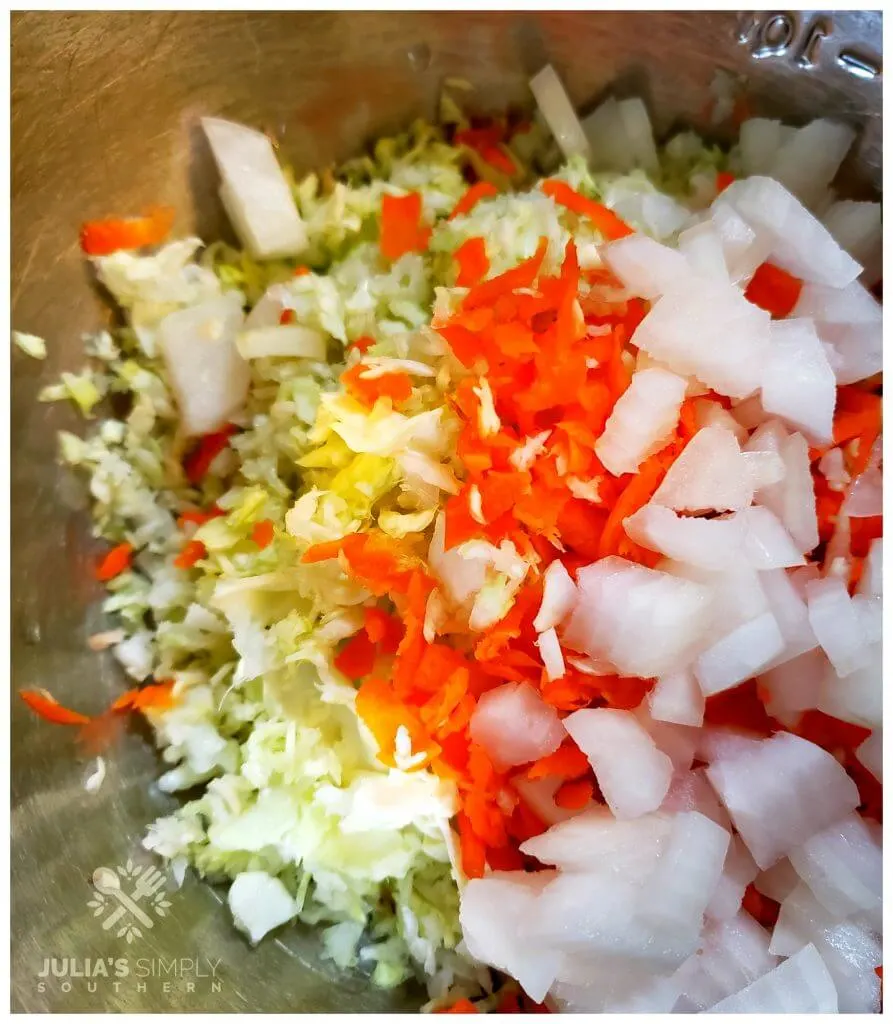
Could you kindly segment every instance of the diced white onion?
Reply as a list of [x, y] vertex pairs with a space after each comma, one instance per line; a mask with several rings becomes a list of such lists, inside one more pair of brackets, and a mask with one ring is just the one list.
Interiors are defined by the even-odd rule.
[[775, 321], [771, 326], [772, 339], [763, 375], [761, 394], [762, 406], [767, 414], [780, 416], [796, 429], [801, 430], [817, 444], [826, 444], [831, 441], [833, 416], [836, 398], [836, 379], [824, 349], [811, 321], [803, 319]]
[[760, 387], [762, 367], [770, 345], [769, 314], [748, 302], [740, 291], [731, 285], [693, 275], [691, 279], [681, 280], [659, 298], [633, 334], [633, 343], [680, 375], [692, 375], [717, 392], [736, 398], [745, 398]]
[[630, 712], [599, 708], [574, 712], [564, 720], [564, 726], [589, 759], [608, 806], [618, 818], [634, 818], [657, 809], [666, 795], [673, 772], [672, 763], [667, 755], [658, 750], [652, 739]]
[[695, 664], [695, 675], [706, 697], [730, 688], [750, 678], [781, 654], [785, 646], [784, 640], [772, 612], [766, 612], [732, 631], [714, 644], [700, 655]]
[[858, 277], [861, 267], [834, 239], [822, 223], [794, 196], [779, 182], [767, 177], [756, 176], [734, 182], [719, 195], [715, 204], [731, 206], [758, 234], [762, 233], [771, 238], [770, 260], [803, 281], [843, 288]]
[[564, 646], [611, 663], [620, 674], [652, 678], [685, 665], [710, 625], [711, 588], [686, 579], [640, 566], [613, 556], [578, 570], [577, 577], [580, 599], [563, 631]]
[[705, 703], [703, 694], [691, 670], [683, 669], [660, 677], [647, 698], [652, 718], [661, 721], [690, 726], [700, 726], [703, 722]]
[[778, 733], [769, 739], [744, 745], [725, 756], [715, 757], [705, 773], [728, 810], [737, 829], [758, 865], [765, 869], [816, 834], [854, 810], [860, 801], [857, 787], [834, 757], [816, 745], [789, 733]]
[[553, 680], [563, 677], [565, 673], [565, 664], [559, 641], [554, 627], [538, 634], [536, 642], [543, 662], [547, 678]]
[[753, 490], [741, 456], [741, 450], [735, 435], [724, 427], [712, 426], [699, 430], [672, 465], [652, 498], [654, 504], [666, 506], [677, 511], [736, 511], [747, 508], [753, 497]]
[[212, 150], [222, 178], [220, 195], [235, 230], [242, 242], [256, 258], [262, 259], [298, 255], [307, 244], [307, 233], [288, 183], [278, 162], [271, 142], [263, 133], [220, 118], [204, 117], [201, 123]]
[[567, 734], [554, 708], [546, 704], [530, 684], [522, 682], [505, 684], [488, 691], [479, 699], [470, 722], [470, 733], [473, 740], [484, 748], [496, 764], [504, 767], [533, 761], [555, 751]]
[[237, 350], [236, 337], [243, 321], [241, 297], [236, 291], [169, 314], [162, 320], [158, 330], [158, 343], [179, 408], [181, 428], [186, 436], [197, 436], [218, 430], [242, 405], [247, 394], [250, 377], [249, 367]]
[[568, 571], [559, 559], [555, 559], [547, 568], [543, 576], [543, 598], [538, 612], [533, 624], [537, 633], [558, 627], [572, 610], [577, 600], [577, 589]]
[[692, 269], [682, 253], [643, 234], [636, 233], [603, 246], [601, 250], [602, 258], [611, 270], [632, 295], [652, 300], [669, 290], [675, 282], [692, 274]]
[[634, 372], [630, 385], [616, 403], [606, 423], [604, 431], [595, 446], [595, 451], [603, 465], [615, 476], [635, 472], [643, 461], [667, 441], [676, 425], [681, 405], [685, 395], [686, 382], [676, 374], [656, 368]]
[[590, 147], [582, 126], [568, 95], [557, 73], [551, 65], [547, 65], [530, 80], [530, 86], [540, 110], [558, 144], [566, 158], [579, 154], [588, 155]]
[[838, 1009], [837, 992], [830, 973], [815, 946], [808, 945], [740, 991], [720, 1001], [704, 1012], [722, 1014], [743, 1013], [751, 1014], [800, 1013], [836, 1013]]

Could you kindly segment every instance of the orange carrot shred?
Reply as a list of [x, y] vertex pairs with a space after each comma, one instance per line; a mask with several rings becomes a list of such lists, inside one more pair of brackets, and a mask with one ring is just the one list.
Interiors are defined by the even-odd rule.
[[460, 812], [457, 816], [457, 824], [459, 832], [462, 869], [468, 879], [483, 877], [486, 865], [486, 850], [485, 845], [476, 834], [466, 813]]
[[599, 557], [606, 557], [617, 552], [617, 545], [625, 535], [622, 524], [624, 519], [638, 511], [653, 495], [670, 465], [672, 458], [665, 449], [647, 459], [640, 466], [637, 474], [632, 477], [611, 508], [599, 544]]
[[491, 304], [502, 295], [513, 292], [517, 289], [531, 287], [536, 280], [547, 251], [548, 239], [542, 238], [534, 256], [503, 273], [480, 284], [471, 289], [464, 299], [462, 305], [464, 309], [474, 309]]
[[412, 394], [412, 380], [405, 371], [390, 372], [374, 378], [369, 378], [362, 376], [369, 368], [359, 362], [342, 374], [341, 380], [349, 394], [364, 406], [371, 409], [379, 398], [389, 398], [394, 405], [398, 405], [410, 398]]
[[280, 314], [279, 321], [279, 325], [288, 325], [293, 324], [296, 320], [296, 311], [291, 308], [284, 308]]
[[577, 778], [587, 773], [590, 768], [590, 764], [584, 753], [570, 740], [566, 740], [556, 751], [537, 760], [527, 770], [527, 777], [532, 780], [552, 776], [557, 776], [568, 780]]
[[573, 212], [588, 218], [606, 239], [614, 240], [633, 234], [633, 229], [606, 206], [582, 195], [565, 182], [555, 179], [548, 179], [542, 183], [542, 191], [556, 202]]
[[29, 708], [45, 720], [55, 724], [70, 725], [85, 725], [91, 721], [90, 717], [69, 709], [60, 704], [53, 698], [45, 694], [31, 690], [20, 690], [19, 695]]
[[190, 540], [184, 546], [180, 553], [174, 560], [174, 564], [177, 568], [186, 569], [190, 568], [207, 555], [207, 550], [205, 546], [201, 541], [195, 540]]
[[107, 582], [131, 567], [134, 548], [129, 542], [123, 542], [107, 553], [98, 565], [95, 571], [96, 578], [100, 581]]
[[372, 642], [379, 645], [384, 653], [391, 654], [396, 653], [398, 647], [404, 631], [402, 623], [398, 619], [377, 607], [367, 607], [364, 611], [364, 627], [366, 634]]
[[496, 196], [499, 192], [495, 185], [484, 181], [480, 181], [470, 186], [454, 207], [448, 218], [451, 220], [458, 216], [469, 213], [477, 203], [484, 199]]
[[341, 553], [347, 538], [340, 538], [336, 540], [322, 542], [312, 545], [307, 548], [302, 557], [301, 562], [307, 564], [311, 564], [335, 558]]
[[144, 711], [150, 709], [163, 710], [173, 706], [173, 680], [167, 680], [162, 682], [149, 684], [129, 690], [117, 698], [111, 705], [111, 711], [137, 710]]
[[265, 548], [274, 540], [274, 523], [270, 520], [262, 520], [254, 524], [251, 534], [251, 538], [260, 550]]
[[554, 795], [554, 801], [557, 806], [569, 810], [580, 810], [592, 799], [594, 788], [592, 783], [585, 779], [567, 781], [561, 785]]

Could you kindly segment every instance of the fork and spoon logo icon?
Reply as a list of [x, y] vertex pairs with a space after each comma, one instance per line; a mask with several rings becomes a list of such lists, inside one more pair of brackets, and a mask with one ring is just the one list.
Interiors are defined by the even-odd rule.
[[116, 935], [130, 943], [143, 935], [142, 928], [151, 929], [154, 925], [153, 913], [160, 918], [166, 916], [170, 905], [165, 889], [166, 877], [164, 873], [153, 866], [139, 866], [129, 859], [126, 864], [117, 868], [99, 867], [93, 872], [92, 878], [94, 894], [87, 904], [93, 911], [94, 917], [104, 917], [103, 929], [109, 931], [117, 929]]

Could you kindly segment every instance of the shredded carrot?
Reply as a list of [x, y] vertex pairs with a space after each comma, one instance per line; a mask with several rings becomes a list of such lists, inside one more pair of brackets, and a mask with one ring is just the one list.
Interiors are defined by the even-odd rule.
[[585, 779], [567, 781], [562, 784], [554, 795], [554, 801], [557, 806], [569, 810], [579, 810], [586, 806], [593, 797], [594, 789], [592, 782]]
[[454, 207], [448, 218], [450, 220], [470, 212], [478, 202], [484, 199], [493, 197], [499, 194], [499, 190], [492, 183], [481, 181], [470, 186]]
[[774, 318], [784, 318], [792, 312], [798, 301], [802, 287], [802, 281], [772, 263], [764, 262], [756, 270], [745, 291], [745, 298], [749, 301], [770, 313]]
[[81, 227], [80, 240], [82, 251], [90, 256], [105, 256], [120, 250], [129, 250], [162, 243], [170, 232], [174, 217], [174, 210], [168, 207], [156, 207], [151, 209], [143, 216], [119, 219], [109, 219], [87, 222]]
[[332, 559], [338, 557], [343, 548], [347, 538], [340, 538], [336, 540], [316, 543], [307, 548], [302, 557], [301, 562], [307, 564], [311, 564]]
[[500, 297], [521, 288], [530, 288], [536, 280], [547, 251], [548, 239], [542, 238], [534, 256], [503, 273], [482, 283], [471, 289], [463, 301], [462, 305], [464, 309], [473, 309], [492, 304]]
[[173, 680], [166, 680], [159, 683], [155, 683], [132, 689], [127, 691], [116, 699], [111, 706], [111, 711], [137, 710], [142, 711], [151, 710], [165, 710], [173, 706]]
[[198, 484], [207, 473], [213, 461], [229, 443], [229, 438], [235, 433], [236, 429], [233, 425], [226, 425], [220, 431], [202, 436], [196, 445], [184, 460], [184, 472], [190, 484]]
[[364, 611], [364, 628], [367, 636], [373, 643], [379, 645], [385, 653], [392, 654], [396, 652], [403, 634], [403, 626], [398, 619], [377, 607], [366, 607]]
[[454, 258], [459, 268], [456, 280], [456, 284], [461, 287], [469, 287], [478, 283], [485, 277], [489, 269], [489, 260], [487, 256], [485, 240], [481, 237], [473, 237], [466, 240], [454, 253]]
[[548, 179], [542, 183], [542, 191], [556, 202], [577, 214], [587, 217], [607, 240], [614, 240], [633, 234], [633, 229], [606, 206], [582, 195], [565, 182], [555, 179]]
[[400, 405], [412, 396], [412, 380], [405, 371], [391, 372], [372, 378], [362, 376], [369, 368], [362, 363], [358, 363], [341, 375], [341, 380], [349, 394], [364, 406], [371, 409], [379, 398], [389, 398], [394, 405]]
[[623, 528], [623, 520], [632, 515], [648, 502], [656, 490], [673, 460], [672, 454], [666, 448], [647, 459], [640, 466], [637, 474], [632, 477], [611, 508], [600, 539], [598, 549], [598, 558], [617, 553], [619, 543], [625, 536]]
[[296, 277], [300, 277], [305, 276], [311, 273], [310, 268], [305, 265], [300, 265], [294, 269], [293, 276]]
[[534, 762], [527, 770], [527, 777], [532, 780], [552, 776], [556, 776], [568, 780], [578, 778], [590, 771], [590, 765], [588, 759], [572, 740], [568, 739], [554, 752]]
[[467, 814], [460, 812], [457, 816], [457, 824], [459, 832], [462, 869], [469, 879], [483, 877], [486, 861], [485, 857], [486, 851], [485, 844], [481, 841], [472, 827]]
[[206, 557], [207, 553], [207, 549], [201, 541], [195, 540], [190, 540], [184, 546], [179, 555], [175, 558], [173, 563], [177, 568], [186, 569], [193, 567], [198, 561]]
[[95, 571], [96, 578], [100, 581], [107, 582], [131, 567], [134, 548], [129, 542], [123, 542], [107, 553], [98, 565]]
[[396, 260], [408, 252], [425, 251], [432, 230], [421, 225], [422, 207], [422, 195], [416, 191], [401, 196], [384, 195], [382, 199], [380, 247], [382, 254], [391, 261]]
[[284, 308], [280, 314], [279, 321], [279, 325], [288, 325], [293, 324], [296, 320], [296, 311], [291, 308]]
[[254, 524], [251, 534], [251, 538], [260, 550], [265, 548], [274, 540], [274, 523], [270, 520], [262, 520]]
[[69, 709], [60, 704], [53, 698], [47, 694], [31, 690], [20, 690], [19, 695], [29, 708], [45, 720], [55, 724], [70, 725], [85, 725], [91, 721], [90, 717]]

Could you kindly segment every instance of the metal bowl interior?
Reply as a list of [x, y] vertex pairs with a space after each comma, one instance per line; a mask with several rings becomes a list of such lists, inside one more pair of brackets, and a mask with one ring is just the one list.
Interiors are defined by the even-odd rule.
[[[548, 60], [560, 70], [576, 103], [589, 107], [610, 88], [647, 97], [661, 133], [680, 122], [711, 130], [703, 113], [718, 69], [744, 79], [752, 111], [799, 120], [830, 114], [862, 128], [860, 143], [844, 169], [851, 196], [880, 188], [880, 12], [754, 16], [729, 13], [44, 13], [13, 15], [12, 288], [14, 326], [47, 337], [50, 355], [44, 364], [13, 355], [12, 580], [13, 690], [46, 685], [61, 700], [97, 712], [122, 683], [109, 657], [89, 652], [84, 639], [103, 625], [91, 568], [96, 554], [83, 487], [55, 464], [55, 432], [84, 427], [67, 408], [37, 404], [38, 388], [81, 363], [80, 334], [105, 322], [111, 314], [92, 287], [77, 245], [79, 223], [91, 217], [136, 211], [159, 201], [177, 207], [177, 230], [212, 239], [226, 232], [210, 158], [196, 132], [200, 115], [217, 114], [274, 130], [295, 166], [309, 169], [358, 152], [370, 139], [431, 113], [444, 76], [461, 76], [475, 83], [478, 107], [494, 110], [511, 103], [529, 105], [526, 78]], [[108, 777], [96, 795], [83, 791], [84, 765], [69, 734], [34, 720], [17, 700], [12, 709], [13, 1008], [22, 1011], [339, 1011], [408, 1010], [419, 1004], [417, 991], [377, 992], [360, 975], [341, 975], [319, 958], [313, 934], [297, 929], [252, 951], [232, 926], [214, 890], [191, 879], [171, 897], [170, 914], [129, 945], [87, 908], [94, 868], [137, 858], [144, 825], [171, 805], [152, 785], [157, 758], [146, 738], [130, 734], [110, 758]], [[113, 979], [41, 978], [47, 958], [67, 959], [69, 974], [107, 957], [127, 960], [129, 973], [116, 984]], [[161, 957], [177, 970], [159, 978]], [[156, 977], [138, 977], [140, 960]]]

